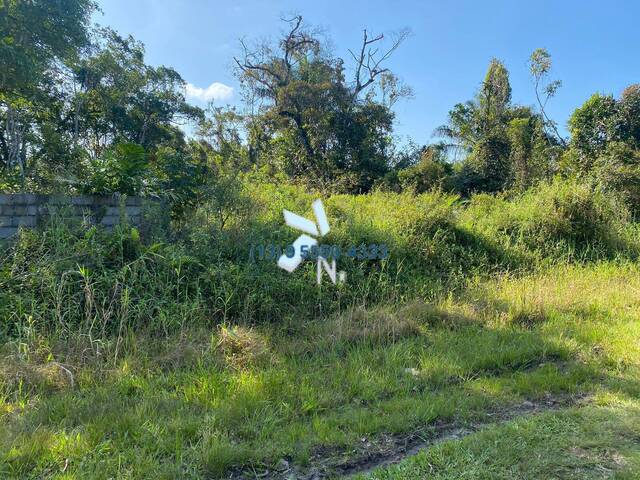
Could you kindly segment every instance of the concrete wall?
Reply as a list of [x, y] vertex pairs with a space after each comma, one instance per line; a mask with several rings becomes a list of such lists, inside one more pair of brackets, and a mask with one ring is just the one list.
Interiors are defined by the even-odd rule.
[[0, 194], [0, 239], [5, 239], [11, 237], [17, 232], [19, 227], [35, 227], [47, 222], [51, 215], [56, 215], [110, 228], [120, 223], [122, 213], [130, 225], [140, 227], [142, 222], [143, 199], [139, 197], [127, 197], [123, 200], [120, 196], [75, 196], [24, 194]]

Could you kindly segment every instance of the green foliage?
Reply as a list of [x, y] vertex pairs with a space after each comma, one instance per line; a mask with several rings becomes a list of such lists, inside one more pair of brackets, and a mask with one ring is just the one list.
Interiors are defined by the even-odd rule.
[[429, 146], [421, 153], [419, 161], [416, 165], [403, 169], [398, 172], [398, 179], [402, 188], [411, 190], [416, 193], [422, 193], [437, 188], [448, 190], [451, 188], [450, 182], [453, 169], [451, 165], [446, 159], [441, 149], [435, 146]]
[[103, 153], [102, 157], [91, 162], [89, 178], [84, 189], [86, 193], [99, 194], [121, 193], [129, 195], [135, 195], [141, 192], [144, 182], [144, 177], [148, 170], [148, 159], [142, 146], [130, 143], [119, 143]]
[[97, 5], [91, 0], [61, 0], [52, 2], [45, 0], [26, 1], [16, 0], [5, 0], [0, 5], [0, 62], [3, 66], [0, 76], [0, 99], [6, 101], [19, 97], [25, 97], [33, 92], [54, 62], [60, 60], [65, 60], [76, 55], [78, 49], [87, 43], [87, 27], [91, 14]]
[[[558, 474], [558, 457], [572, 475], [579, 468], [580, 478], [602, 478], [603, 467], [625, 469], [633, 479], [638, 470], [637, 448], [638, 326], [640, 275], [636, 262], [608, 262], [595, 265], [564, 265], [532, 275], [477, 279], [457, 295], [445, 295], [428, 304], [418, 301], [372, 309], [354, 308], [312, 323], [296, 317], [286, 324], [255, 327], [232, 325], [201, 329], [185, 326], [177, 334], [149, 335], [137, 331], [124, 333], [120, 342], [98, 337], [99, 328], [64, 343], [54, 336], [39, 336], [37, 317], [23, 323], [18, 340], [5, 344], [0, 367], [0, 398], [5, 428], [0, 430], [0, 470], [5, 478], [49, 478], [61, 473], [78, 477], [159, 478], [249, 475], [286, 466], [300, 476], [318, 465], [340, 476], [347, 461], [356, 465], [381, 448], [389, 448], [389, 437], [399, 438], [399, 450], [419, 432], [430, 438], [471, 426], [482, 431], [426, 451], [401, 467], [408, 478], [436, 475], [458, 479], [461, 467], [489, 478], [510, 478], [524, 471], [542, 479]], [[96, 273], [84, 270], [78, 277], [87, 280], [80, 299], [90, 299]], [[158, 311], [174, 319], [177, 313], [161, 301]], [[575, 399], [582, 399], [576, 408], [564, 408]], [[536, 414], [511, 422], [512, 416]], [[110, 328], [119, 329], [118, 322], [107, 322]], [[198, 309], [184, 313], [197, 317]]]
[[[377, 180], [388, 172], [393, 116], [390, 105], [409, 92], [388, 69], [380, 67], [380, 63], [392, 53], [406, 35], [396, 40], [387, 54], [378, 54], [379, 49], [372, 46], [382, 40], [382, 36], [372, 39], [364, 36], [361, 59], [354, 54], [356, 78], [352, 83], [345, 79], [345, 61], [330, 54], [317, 35], [304, 25], [300, 16], [287, 21], [289, 30], [276, 45], [260, 44], [251, 49], [244, 45], [244, 58], [235, 60], [238, 67], [237, 73], [249, 95], [264, 100], [264, 108], [250, 122], [249, 149], [253, 163], [273, 166], [286, 173], [288, 177], [325, 191], [354, 192], [367, 192]], [[368, 52], [368, 61], [363, 56]]]
[[103, 150], [116, 142], [138, 143], [149, 151], [161, 144], [180, 145], [183, 141], [183, 133], [173, 124], [179, 121], [202, 119], [202, 111], [186, 103], [183, 91], [185, 82], [175, 70], [163, 66], [155, 68], [144, 63], [144, 46], [131, 37], [123, 38], [110, 29], [103, 29], [98, 31], [93, 49], [71, 66], [76, 91], [69, 95], [69, 101], [74, 107], [74, 135], [94, 157], [99, 156]]
[[[4, 325], [11, 331], [31, 317], [38, 327], [86, 332], [88, 316], [112, 333], [118, 324], [164, 331], [188, 323], [204, 326], [232, 320], [253, 323], [281, 322], [290, 317], [308, 318], [356, 305], [370, 304], [415, 297], [429, 299], [445, 291], [453, 291], [465, 285], [469, 276], [521, 269], [527, 270], [566, 259], [607, 258], [618, 255], [636, 258], [638, 250], [637, 232], [620, 201], [611, 193], [566, 180], [538, 187], [510, 200], [482, 195], [473, 197], [468, 207], [460, 203], [457, 196], [436, 192], [418, 195], [378, 192], [360, 196], [338, 195], [324, 200], [332, 230], [322, 243], [339, 245], [345, 254], [338, 260], [339, 269], [347, 272], [347, 285], [316, 287], [314, 262], [306, 262], [291, 275], [276, 267], [276, 259], [251, 261], [251, 246], [274, 244], [283, 248], [294, 241], [297, 233], [282, 223], [283, 208], [308, 216], [314, 195], [297, 186], [267, 182], [262, 172], [235, 177], [229, 177], [206, 192], [201, 207], [176, 225], [176, 230], [158, 244], [147, 236], [143, 244], [127, 230], [110, 234], [57, 223], [41, 232], [24, 232], [4, 254], [1, 302], [10, 321]], [[350, 246], [385, 244], [390, 256], [382, 261], [352, 259], [345, 255]], [[91, 303], [83, 300], [87, 286], [81, 271], [91, 271]], [[164, 304], [173, 317], [169, 319], [157, 305]], [[104, 310], [112, 301], [119, 309]]]
[[553, 148], [547, 144], [542, 122], [539, 117], [531, 116], [522, 118], [515, 118], [508, 123], [507, 132], [510, 144], [510, 160], [512, 175], [511, 183], [514, 189], [523, 191], [537, 183], [542, 179], [550, 176], [552, 172], [552, 167], [549, 162]]
[[616, 136], [618, 107], [615, 99], [609, 95], [595, 94], [580, 107], [574, 111], [569, 120], [569, 127], [571, 134], [571, 145], [577, 152], [580, 158], [582, 172], [590, 170], [594, 158], [604, 151], [608, 142], [614, 140]]
[[636, 238], [635, 227], [629, 223], [629, 214], [623, 202], [614, 194], [607, 194], [586, 183], [557, 180], [549, 184], [542, 184], [510, 200], [484, 195], [474, 197], [464, 215], [464, 221], [488, 236], [496, 238], [504, 245], [511, 245], [525, 257], [532, 255], [550, 260], [564, 258], [597, 258], [614, 256], [622, 252], [637, 256], [639, 245]]
[[636, 216], [640, 211], [640, 150], [632, 148], [629, 144], [621, 142], [610, 142], [604, 152], [595, 160], [591, 174], [592, 177], [597, 184], [603, 188], [619, 194], [626, 200], [627, 204]]
[[491, 134], [482, 138], [475, 144], [472, 152], [467, 159], [467, 163], [475, 174], [477, 181], [468, 187], [470, 191], [491, 192], [497, 192], [503, 190], [506, 186], [511, 175], [509, 159], [510, 151], [510, 143], [501, 131], [499, 134]]
[[582, 106], [575, 111], [570, 119], [569, 124], [572, 135], [570, 148], [563, 157], [562, 169], [565, 173], [582, 177], [608, 190], [616, 192], [624, 198], [635, 215], [638, 211], [638, 200], [640, 196], [640, 186], [638, 172], [640, 158], [639, 149], [640, 93], [637, 85], [631, 85], [623, 93], [619, 101], [612, 97], [595, 94]]
[[501, 127], [504, 118], [507, 114], [511, 100], [511, 88], [509, 80], [509, 74], [503, 63], [494, 58], [490, 63], [486, 74], [477, 98], [478, 105], [483, 123], [480, 128], [488, 132]]
[[243, 169], [250, 167], [252, 160], [249, 153], [242, 142], [243, 125], [247, 118], [237, 112], [235, 108], [214, 107], [212, 103], [207, 111], [208, 116], [200, 122], [197, 134], [201, 142], [201, 148], [208, 153], [216, 165], [222, 165], [226, 168]]
[[542, 119], [542, 123], [543, 129], [550, 128], [555, 135], [554, 140], [560, 143], [563, 147], [567, 146], [565, 140], [558, 130], [556, 122], [550, 119], [546, 112], [546, 106], [550, 98], [554, 97], [558, 90], [563, 83], [559, 80], [549, 80], [548, 78], [552, 68], [552, 63], [551, 56], [547, 50], [542, 48], [539, 48], [533, 51], [529, 60], [530, 72], [534, 81], [536, 98]]
[[168, 146], [161, 146], [155, 152], [153, 161], [149, 165], [151, 171], [148, 180], [147, 192], [163, 199], [170, 205], [173, 216], [179, 219], [184, 217], [189, 212], [193, 211], [202, 199], [204, 185], [211, 181], [206, 159], [192, 149], [186, 151]]
[[[640, 211], [640, 85], [630, 85], [619, 98], [596, 94], [571, 115], [569, 148], [544, 108], [561, 84], [550, 80], [551, 58], [545, 49], [534, 50], [529, 62], [539, 110], [514, 105], [506, 66], [494, 58], [474, 99], [454, 106], [439, 133], [449, 143], [397, 151], [392, 140], [395, 101], [412, 93], [383, 64], [407, 36], [403, 31], [384, 52], [382, 36], [372, 37], [365, 31], [350, 67], [295, 16], [277, 43], [244, 48], [236, 70], [252, 113], [211, 106], [206, 113], [186, 103], [183, 78], [172, 68], [147, 65], [142, 43], [108, 29], [87, 30], [94, 2], [76, 0], [0, 2], [0, 132], [0, 189], [156, 196], [164, 200], [146, 208], [144, 229], [121, 225], [109, 231], [56, 218], [36, 230], [23, 230], [0, 251], [0, 403], [7, 428], [0, 431], [0, 476], [220, 477], [237, 468], [270, 465], [282, 457], [302, 463], [322, 451], [348, 450], [381, 433], [405, 434], [429, 423], [468, 419], [533, 395], [622, 387], [637, 394], [637, 378], [623, 378], [638, 361], [637, 303], [640, 227], [632, 220]], [[587, 423], [603, 419], [591, 410], [584, 421], [577, 415], [550, 416], [430, 451], [415, 463], [380, 475], [386, 476], [446, 475], [457, 465], [484, 476], [513, 476], [512, 465], [534, 446], [547, 455], [544, 429], [574, 448], [560, 430], [571, 428], [582, 437]], [[321, 243], [341, 247], [338, 269], [346, 273], [346, 283], [316, 285], [316, 262], [306, 261], [290, 275], [277, 267], [275, 256], [256, 260], [258, 245], [288, 246], [299, 233], [283, 224], [282, 209], [308, 216], [320, 190], [332, 229]], [[390, 255], [382, 260], [347, 257], [348, 250], [383, 244]], [[510, 462], [468, 462], [488, 449], [511, 452]], [[197, 121], [196, 140], [187, 139], [177, 123]], [[580, 456], [569, 464], [583, 473], [594, 463]], [[556, 475], [532, 462], [532, 476]], [[611, 437], [598, 445], [631, 448]], [[613, 422], [623, 436], [635, 430]], [[451, 152], [462, 153], [462, 162], [451, 163]], [[98, 374], [85, 368], [88, 363], [105, 369]], [[613, 260], [587, 267], [576, 262]]]
[[621, 128], [622, 130], [620, 135], [625, 142], [629, 143], [636, 149], [640, 148], [640, 84], [634, 84], [627, 87], [623, 92], [619, 101], [621, 122]]
[[580, 163], [574, 167], [579, 168], [580, 173], [588, 173], [591, 169], [596, 158], [603, 154], [611, 142], [623, 142], [633, 149], [638, 149], [640, 139], [638, 127], [640, 115], [640, 93], [637, 85], [631, 85], [623, 93], [622, 97], [618, 100], [610, 95], [595, 94], [573, 113], [569, 121], [569, 125], [572, 136], [571, 147], [575, 152], [575, 156]]
[[40, 331], [66, 336], [80, 333], [98, 338], [117, 337], [130, 328], [141, 328], [152, 325], [159, 330], [173, 328], [187, 321], [197, 321], [193, 311], [198, 300], [197, 281], [189, 283], [196, 289], [189, 293], [181, 291], [181, 283], [193, 268], [194, 261], [178, 244], [169, 248], [159, 244], [143, 246], [136, 230], [122, 226], [110, 234], [95, 227], [87, 229], [57, 221], [43, 232], [22, 231], [18, 240], [4, 252], [6, 260], [2, 265], [2, 310], [0, 316], [5, 320], [2, 326], [2, 336], [19, 334], [27, 321]]
[[[83, 191], [106, 192], [122, 188], [122, 194], [140, 190], [141, 160], [133, 160], [133, 153], [115, 152], [124, 144], [139, 144], [153, 159], [158, 148], [169, 147], [185, 155], [187, 151], [183, 132], [174, 124], [180, 121], [196, 121], [202, 118], [201, 110], [187, 104], [184, 97], [184, 80], [173, 69], [165, 67], [154, 68], [144, 63], [144, 46], [132, 38], [124, 38], [109, 29], [94, 30], [90, 44], [87, 20], [94, 5], [89, 2], [9, 2], [4, 18], [20, 19], [12, 28], [32, 33], [33, 37], [10, 30], [28, 46], [18, 52], [10, 37], [0, 55], [30, 55], [31, 49], [35, 52], [32, 59], [13, 58], [11, 65], [20, 65], [29, 71], [30, 78], [19, 80], [21, 92], [11, 90], [9, 83], [2, 86], [0, 141], [0, 174], [5, 182], [17, 189], [35, 191]], [[33, 29], [20, 22], [26, 22], [30, 17], [35, 25]], [[10, 83], [9, 76], [20, 72], [8, 72], [4, 79]], [[55, 18], [57, 23], [44, 21], [47, 16]], [[129, 173], [136, 177], [129, 181], [124, 179]], [[31, 71], [36, 67], [42, 70], [39, 75]]]
[[[27, 1], [19, 0], [0, 1], [0, 62], [2, 69], [0, 76], [0, 176], [10, 183], [18, 176], [20, 189], [32, 187], [29, 182], [43, 174], [45, 180], [39, 183], [47, 184], [56, 168], [72, 159], [78, 159], [73, 148], [59, 148], [66, 140], [61, 123], [61, 111], [65, 106], [58, 87], [64, 80], [63, 65], [73, 61], [80, 51], [88, 42], [88, 27], [91, 15], [96, 6], [92, 0]], [[43, 172], [36, 168], [43, 164], [48, 164], [47, 171]]]
[[522, 190], [549, 176], [554, 158], [550, 151], [545, 149], [553, 143], [545, 133], [543, 120], [528, 108], [512, 105], [508, 72], [503, 64], [494, 58], [490, 63], [486, 76], [474, 100], [462, 104], [458, 104], [450, 111], [448, 124], [438, 128], [435, 133], [450, 142], [445, 144], [451, 150], [464, 153], [463, 165], [458, 168], [454, 181], [459, 191], [467, 196], [471, 192], [496, 192], [515, 187]]

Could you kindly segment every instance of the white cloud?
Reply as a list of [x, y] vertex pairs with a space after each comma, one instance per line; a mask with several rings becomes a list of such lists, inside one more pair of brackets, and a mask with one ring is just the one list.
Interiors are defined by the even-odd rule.
[[186, 94], [187, 98], [198, 100], [203, 102], [207, 102], [213, 100], [227, 100], [231, 98], [233, 94], [233, 88], [222, 83], [215, 82], [204, 88], [198, 87], [190, 83], [186, 83]]

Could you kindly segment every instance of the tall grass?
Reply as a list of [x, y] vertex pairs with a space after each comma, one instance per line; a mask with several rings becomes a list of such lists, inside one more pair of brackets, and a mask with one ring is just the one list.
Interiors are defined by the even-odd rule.
[[631, 221], [629, 210], [623, 201], [612, 193], [606, 193], [574, 180], [564, 180], [556, 179], [553, 183], [540, 185], [512, 199], [483, 195], [473, 197], [464, 212], [461, 221], [466, 227], [486, 237], [492, 237], [505, 248], [515, 250], [524, 258], [539, 261], [555, 261], [594, 260], [622, 255], [638, 255], [638, 226]]
[[549, 263], [638, 256], [638, 229], [619, 200], [574, 182], [560, 181], [538, 187], [516, 198], [477, 195], [465, 204], [455, 196], [439, 192], [415, 195], [378, 192], [359, 196], [340, 195], [324, 199], [332, 229], [322, 243], [339, 245], [343, 249], [364, 244], [386, 244], [390, 256], [383, 260], [359, 260], [343, 256], [338, 260], [339, 270], [346, 270], [347, 280], [344, 285], [315, 284], [315, 263], [309, 261], [291, 275], [277, 268], [275, 259], [252, 261], [249, 254], [253, 244], [273, 244], [285, 247], [299, 234], [283, 224], [282, 208], [310, 217], [313, 194], [291, 185], [277, 185], [253, 179], [243, 186], [243, 201], [249, 208], [229, 210], [224, 225], [208, 205], [203, 205], [192, 217], [172, 232], [141, 239], [137, 229], [123, 226], [111, 232], [58, 220], [38, 231], [21, 231], [17, 239], [4, 247], [0, 269], [0, 331], [4, 338], [28, 342], [41, 335], [83, 339], [84, 348], [95, 355], [107, 350], [116, 358], [133, 330], [146, 330], [168, 334], [188, 325], [211, 328], [222, 323], [256, 324], [267, 322], [291, 322], [354, 307], [402, 302], [416, 298], [430, 300], [465, 285], [473, 277], [535, 269]]

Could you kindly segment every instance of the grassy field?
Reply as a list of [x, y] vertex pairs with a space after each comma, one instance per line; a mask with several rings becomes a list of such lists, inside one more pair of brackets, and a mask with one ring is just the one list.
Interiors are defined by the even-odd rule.
[[[439, 444], [397, 466], [370, 473], [375, 478], [416, 478], [432, 474], [436, 478], [609, 478], [636, 478], [640, 473], [640, 295], [640, 270], [633, 262], [611, 261], [590, 264], [558, 266], [523, 276], [505, 275], [493, 280], [473, 280], [457, 294], [429, 303], [418, 301], [346, 311], [320, 319], [259, 326], [224, 325], [214, 330], [193, 329], [159, 338], [139, 334], [127, 340], [126, 352], [116, 355], [117, 345], [105, 343], [103, 353], [88, 355], [87, 339], [78, 338], [76, 348], [65, 347], [65, 360], [59, 360], [55, 344], [30, 339], [28, 325], [22, 332], [23, 338], [4, 344], [2, 368], [2, 430], [0, 434], [0, 474], [7, 478], [215, 478], [233, 475], [253, 478], [266, 472], [275, 478], [290, 472], [331, 476], [368, 467], [409, 438], [436, 439], [438, 426], [449, 425], [476, 433]], [[557, 398], [561, 408], [493, 423], [507, 411]]]
[[[560, 64], [545, 47], [513, 60], [521, 47], [533, 48], [520, 12], [505, 8], [429, 8], [429, 18], [456, 18], [441, 25], [423, 21], [417, 0], [401, 7], [338, 8], [340, 37], [354, 48], [333, 43], [330, 26], [309, 23], [305, 13], [315, 13], [327, 23], [329, 9], [301, 3], [305, 12], [279, 12], [266, 2], [214, 9], [205, 2], [179, 9], [170, 2], [120, 2], [100, 0], [0, 0], [0, 361], [0, 480], [145, 479], [318, 480], [333, 478], [382, 479], [640, 479], [640, 85], [622, 82], [639, 75], [630, 57], [629, 5], [615, 5], [615, 23], [605, 21], [608, 9], [562, 18], [579, 9], [530, 7], [534, 38], [560, 44]], [[473, 91], [459, 92], [468, 82], [463, 47], [475, 54], [508, 34], [514, 37], [505, 62], [494, 56]], [[183, 52], [201, 61], [202, 72], [185, 77], [168, 65]], [[427, 56], [454, 46], [453, 76]], [[598, 54], [565, 65], [567, 48], [582, 45]], [[255, 17], [279, 17], [279, 28], [258, 28], [248, 26]], [[597, 78], [602, 85], [578, 107], [575, 93], [586, 94]], [[415, 94], [407, 80], [417, 85], [419, 108], [400, 106]], [[344, 30], [363, 21], [382, 30]], [[563, 94], [562, 77], [567, 77], [572, 95]], [[456, 99], [445, 115], [440, 101]], [[130, 33], [143, 32], [149, 48]], [[596, 74], [580, 83], [580, 70]], [[279, 261], [285, 253], [297, 267]], [[395, 60], [405, 43], [414, 45]]]
[[626, 396], [613, 395], [599, 398], [597, 404], [576, 409], [568, 409], [555, 413], [546, 413], [486, 429], [460, 440], [446, 442], [424, 451], [396, 466], [378, 471], [364, 478], [381, 479], [409, 479], [422, 478], [445, 479], [496, 479], [535, 478], [556, 479], [560, 478], [593, 479], [609, 478], [624, 479], [636, 479], [640, 470], [640, 449], [638, 445], [638, 433], [640, 429], [640, 405]]
[[[55, 219], [40, 231], [23, 231], [13, 243], [3, 247], [0, 281], [0, 478], [317, 478], [359, 473], [386, 476], [421, 476], [432, 465], [444, 476], [468, 475], [579, 478], [613, 472], [637, 475], [633, 444], [634, 402], [640, 392], [640, 267], [640, 229], [617, 199], [571, 181], [555, 181], [513, 197], [478, 195], [466, 201], [437, 191], [417, 196], [379, 192], [360, 196], [336, 195], [325, 200], [332, 230], [325, 242], [339, 245], [386, 244], [391, 256], [379, 262], [340, 258], [349, 282], [341, 287], [315, 285], [315, 266], [307, 264], [291, 275], [279, 270], [273, 261], [251, 261], [248, 254], [253, 243], [288, 244], [296, 234], [282, 223], [282, 208], [305, 214], [315, 196], [298, 187], [246, 178], [241, 193], [246, 210], [231, 209], [223, 226], [215, 208], [205, 204], [190, 219], [162, 234], [120, 227], [112, 233]], [[384, 471], [387, 462], [401, 459], [421, 445], [427, 450], [408, 463]], [[508, 453], [490, 435], [504, 436]], [[528, 455], [537, 449], [549, 449], [558, 461], [544, 453]], [[444, 448], [455, 452], [438, 465]], [[509, 442], [519, 429], [527, 433]]]

